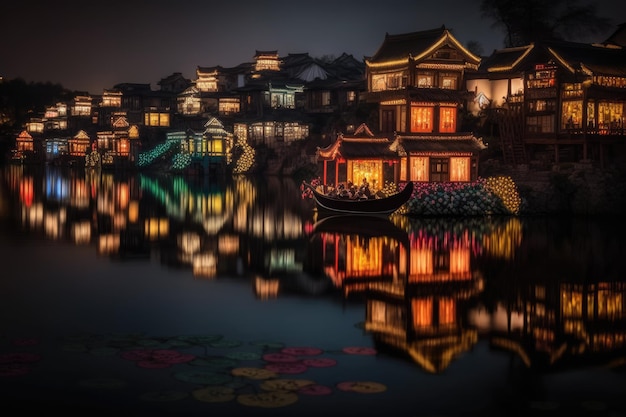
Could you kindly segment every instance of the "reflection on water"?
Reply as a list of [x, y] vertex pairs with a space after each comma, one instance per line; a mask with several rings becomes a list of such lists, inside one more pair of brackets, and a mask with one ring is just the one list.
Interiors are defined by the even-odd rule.
[[624, 282], [625, 245], [610, 220], [490, 218], [442, 219], [418, 219], [397, 215], [386, 219], [350, 216], [318, 218], [312, 202], [301, 198], [298, 186], [290, 179], [269, 178], [259, 181], [241, 176], [226, 182], [195, 181], [178, 177], [153, 177], [141, 174], [123, 177], [104, 172], [79, 173], [48, 169], [39, 173], [18, 165], [4, 169], [0, 194], [0, 215], [14, 226], [13, 232], [92, 248], [99, 255], [128, 262], [144, 262], [158, 257], [162, 267], [189, 270], [189, 278], [215, 280], [248, 276], [257, 301], [264, 302], [294, 292], [313, 297], [339, 297], [346, 301], [363, 302], [363, 330], [372, 338], [377, 349], [402, 358], [429, 373], [443, 374], [461, 354], [472, 351], [480, 340], [487, 341], [491, 350], [506, 352], [522, 367], [540, 372], [595, 366], [623, 366], [626, 349], [626, 286]]

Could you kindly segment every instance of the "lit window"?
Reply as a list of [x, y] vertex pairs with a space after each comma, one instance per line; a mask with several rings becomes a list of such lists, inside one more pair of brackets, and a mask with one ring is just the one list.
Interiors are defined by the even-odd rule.
[[450, 157], [450, 181], [470, 181], [470, 166], [468, 157]]
[[415, 106], [411, 108], [411, 132], [432, 132], [433, 128], [433, 107], [421, 107]]
[[452, 133], [456, 131], [456, 108], [452, 107], [440, 107], [440, 113], [439, 132]]
[[433, 87], [433, 76], [431, 75], [427, 75], [422, 74], [418, 75], [418, 80], [417, 84], [419, 88], [429, 88]]

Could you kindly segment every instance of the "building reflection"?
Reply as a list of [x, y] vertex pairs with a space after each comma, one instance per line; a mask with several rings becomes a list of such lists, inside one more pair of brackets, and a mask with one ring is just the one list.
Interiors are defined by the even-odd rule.
[[128, 262], [159, 258], [164, 267], [187, 269], [194, 279], [247, 279], [257, 299], [267, 300], [295, 293], [316, 296], [339, 295], [342, 300], [355, 298], [363, 302], [364, 330], [372, 337], [379, 351], [403, 357], [430, 374], [444, 372], [459, 355], [472, 351], [481, 340], [517, 359], [521, 366], [535, 370], [577, 366], [622, 364], [626, 347], [626, 287], [621, 256], [625, 244], [618, 240], [605, 241], [604, 235], [575, 225], [545, 231], [532, 220], [519, 218], [417, 219], [400, 216], [383, 219], [317, 218], [311, 201], [301, 199], [299, 188], [293, 180], [272, 178], [261, 181], [239, 176], [226, 183], [199, 182], [177, 177], [160, 178], [141, 174], [123, 176], [97, 171], [74, 172], [51, 167], [40, 172], [29, 166], [11, 165], [2, 170], [1, 213], [23, 231], [37, 237], [92, 247], [100, 255]]

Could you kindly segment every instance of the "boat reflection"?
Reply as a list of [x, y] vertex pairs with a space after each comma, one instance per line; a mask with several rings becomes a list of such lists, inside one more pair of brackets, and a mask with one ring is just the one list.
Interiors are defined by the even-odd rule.
[[98, 254], [118, 261], [139, 262], [159, 257], [163, 267], [188, 269], [194, 279], [248, 279], [259, 301], [296, 294], [319, 297], [335, 295], [343, 301], [354, 298], [364, 302], [364, 329], [373, 339], [380, 352], [401, 356], [430, 373], [443, 373], [460, 354], [470, 351], [483, 340], [493, 349], [509, 353], [521, 367], [540, 372], [572, 367], [623, 365], [626, 349], [626, 288], [623, 263], [624, 243], [617, 239], [607, 240], [605, 230], [597, 231], [568, 220], [560, 224], [551, 220], [514, 218], [413, 219], [400, 215], [382, 218], [340, 216], [317, 219], [313, 202], [301, 199], [298, 185], [289, 179], [270, 178], [259, 181], [240, 176], [225, 183], [197, 183], [180, 177], [120, 176], [98, 171], [75, 172], [49, 168], [44, 171], [29, 171], [32, 167], [12, 165], [3, 169], [0, 212], [19, 234], [94, 247]]

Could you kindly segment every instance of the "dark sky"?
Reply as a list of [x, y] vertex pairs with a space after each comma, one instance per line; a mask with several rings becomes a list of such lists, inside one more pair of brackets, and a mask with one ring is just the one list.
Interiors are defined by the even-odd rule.
[[[150, 83], [153, 89], [158, 89], [158, 81], [177, 71], [193, 81], [197, 66], [232, 66], [252, 61], [256, 50], [277, 50], [280, 55], [306, 52], [315, 58], [327, 55], [338, 56], [345, 52], [360, 60], [375, 53], [387, 33], [397, 34], [437, 28], [444, 24], [464, 44], [470, 41], [480, 42], [484, 55], [502, 46], [503, 33], [492, 28], [492, 22], [481, 17], [479, 9], [480, 0], [258, 0], [111, 0], [101, 1], [47, 0], [13, 0], [0, 6], [0, 75], [7, 79], [22, 78], [29, 82], [47, 82], [60, 83], [66, 88], [98, 94], [118, 83]], [[614, 18], [616, 24], [626, 21], [623, 0], [600, 0], [598, 15]], [[611, 5], [621, 6], [621, 13], [616, 14]], [[606, 38], [616, 27], [608, 27]]]

